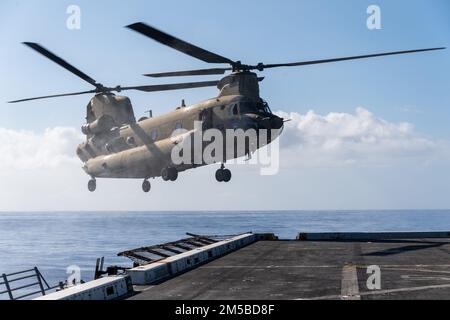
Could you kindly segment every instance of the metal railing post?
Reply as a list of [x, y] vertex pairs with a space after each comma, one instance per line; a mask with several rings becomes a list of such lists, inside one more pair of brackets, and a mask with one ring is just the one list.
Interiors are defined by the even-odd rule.
[[34, 267], [35, 273], [36, 271], [36, 276], [38, 280], [38, 283], [42, 293], [42, 295], [45, 295], [46, 294], [45, 289], [43, 285], [41, 277], [37, 267]]
[[9, 284], [7, 277], [7, 275], [6, 274], [2, 274], [2, 275], [6, 289], [7, 289], [9, 297], [10, 297], [10, 300], [14, 300], [14, 298], [10, 287]]

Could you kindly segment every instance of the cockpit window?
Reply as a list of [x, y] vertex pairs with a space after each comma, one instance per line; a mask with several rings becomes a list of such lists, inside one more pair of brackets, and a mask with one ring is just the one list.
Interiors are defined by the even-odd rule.
[[240, 107], [241, 113], [245, 114], [246, 113], [266, 113], [270, 115], [271, 111], [267, 103], [263, 100], [259, 101], [261, 102], [242, 102], [240, 103]]
[[246, 113], [256, 112], [257, 110], [255, 104], [251, 102], [241, 102], [240, 105], [241, 113], [245, 114]]
[[260, 107], [263, 111], [263, 112], [268, 113], [272, 113], [270, 108], [267, 102], [261, 99], [261, 101], [259, 105]]
[[236, 104], [232, 107], [232, 112], [234, 116], [235, 114], [235, 116], [239, 114], [238, 105]]

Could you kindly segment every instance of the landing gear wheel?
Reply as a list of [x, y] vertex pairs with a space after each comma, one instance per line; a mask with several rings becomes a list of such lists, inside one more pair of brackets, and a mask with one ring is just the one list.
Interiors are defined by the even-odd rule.
[[169, 174], [169, 170], [166, 168], [164, 168], [161, 173], [161, 176], [164, 181], [169, 181], [170, 179]]
[[177, 180], [178, 178], [178, 171], [174, 168], [170, 168], [169, 172], [170, 180], [171, 181], [173, 182]]
[[90, 192], [94, 192], [96, 189], [96, 181], [95, 179], [91, 179], [88, 183], [88, 189]]
[[225, 170], [221, 169], [218, 169], [216, 172], [215, 177], [218, 183], [219, 182], [223, 182], [224, 180], [224, 173], [223, 171]]
[[168, 167], [170, 168], [164, 168], [162, 171], [161, 175], [163, 180], [166, 181], [176, 181], [178, 177], [178, 170], [177, 172], [176, 168]]
[[144, 180], [143, 184], [142, 185], [142, 190], [146, 193], [150, 192], [151, 188], [151, 184], [148, 180]]
[[230, 182], [231, 178], [232, 178], [232, 174], [230, 170], [228, 169], [224, 169], [222, 173], [223, 182], [227, 182], [226, 183]]
[[227, 182], [231, 181], [232, 175], [231, 171], [225, 168], [224, 164], [222, 164], [220, 169], [217, 170], [215, 176], [217, 181], [220, 182], [224, 182], [229, 183]]

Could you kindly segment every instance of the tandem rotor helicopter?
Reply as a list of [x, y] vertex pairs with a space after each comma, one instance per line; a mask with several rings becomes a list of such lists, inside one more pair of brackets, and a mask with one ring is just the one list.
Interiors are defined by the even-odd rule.
[[[165, 181], [175, 181], [178, 177], [178, 173], [204, 165], [190, 164], [174, 165], [171, 159], [171, 152], [177, 143], [172, 134], [177, 129], [183, 128], [192, 134], [195, 129], [194, 122], [202, 121], [203, 129], [214, 128], [219, 130], [255, 128], [259, 135], [259, 130], [277, 130], [281, 133], [285, 120], [272, 113], [268, 104], [260, 97], [259, 82], [264, 79], [257, 76], [256, 72], [261, 72], [267, 69], [283, 67], [296, 67], [319, 64], [438, 50], [446, 48], [433, 48], [391, 52], [318, 60], [289, 63], [248, 65], [222, 56], [189, 43], [143, 23], [136, 23], [126, 27], [134, 31], [190, 56], [210, 64], [226, 64], [230, 67], [146, 74], [146, 76], [156, 78], [186, 76], [219, 75], [231, 72], [218, 81], [178, 83], [159, 85], [106, 87], [37, 43], [23, 43], [92, 85], [95, 89], [87, 91], [38, 97], [12, 101], [8, 103], [15, 103], [41, 99], [89, 94], [95, 94], [87, 106], [86, 124], [82, 126], [82, 131], [86, 136], [86, 141], [77, 148], [77, 155], [84, 164], [83, 170], [91, 177], [87, 188], [93, 193], [96, 189], [96, 178], [143, 179], [142, 190], [149, 193], [151, 186], [149, 179], [160, 177]], [[217, 86], [220, 92], [218, 96], [200, 103], [190, 106], [184, 104], [176, 110], [163, 115], [136, 120], [131, 102], [128, 97], [113, 94], [129, 90], [152, 92], [208, 87]], [[216, 172], [216, 180], [220, 182], [230, 182], [232, 173], [224, 167], [225, 160]], [[245, 156], [233, 153], [232, 159]], [[279, 136], [269, 137], [268, 144]]]

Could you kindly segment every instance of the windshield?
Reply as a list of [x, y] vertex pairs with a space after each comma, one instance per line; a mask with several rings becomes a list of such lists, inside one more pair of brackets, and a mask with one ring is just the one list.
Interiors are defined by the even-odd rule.
[[268, 113], [272, 113], [270, 108], [267, 102], [261, 99], [261, 101], [259, 105], [259, 108], [263, 110], [263, 112]]
[[271, 114], [271, 111], [269, 106], [266, 101], [262, 100], [259, 102], [241, 102], [240, 105], [240, 110], [241, 114], [250, 113], [262, 113]]

